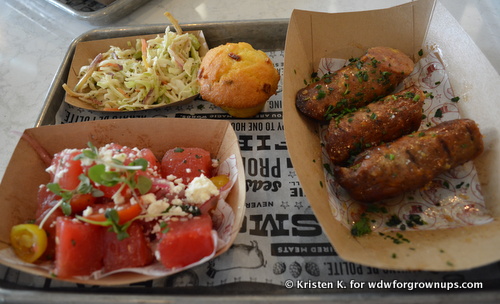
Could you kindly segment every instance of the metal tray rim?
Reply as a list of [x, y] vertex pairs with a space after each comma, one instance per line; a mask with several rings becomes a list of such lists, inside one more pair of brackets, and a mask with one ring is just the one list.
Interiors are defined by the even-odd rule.
[[103, 8], [96, 11], [90, 12], [85, 12], [79, 11], [66, 4], [62, 3], [61, 1], [55, 0], [47, 0], [47, 2], [61, 10], [67, 13], [76, 18], [90, 22], [92, 24], [100, 25], [112, 22], [125, 16], [131, 11], [136, 8], [145, 3], [151, 0], [117, 0], [109, 5]]

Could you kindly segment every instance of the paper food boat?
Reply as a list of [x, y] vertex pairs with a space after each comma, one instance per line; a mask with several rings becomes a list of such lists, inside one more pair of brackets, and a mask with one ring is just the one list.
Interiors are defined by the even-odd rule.
[[[160, 33], [158, 34], [131, 36], [96, 40], [86, 41], [77, 43], [68, 75], [67, 84], [70, 89], [73, 89], [80, 79], [78, 77], [82, 66], [87, 66], [99, 53], [103, 53], [109, 50], [112, 45], [124, 49], [129, 48], [128, 43], [135, 45], [136, 39], [153, 39], [159, 35], [163, 37], [164, 33]], [[65, 102], [77, 107], [97, 111], [105, 111], [94, 108], [92, 105], [81, 100], [76, 97], [65, 94]], [[201, 45], [199, 52], [201, 58], [208, 52], [208, 46], [202, 31], [187, 31], [183, 33], [190, 33], [197, 37]], [[197, 98], [198, 94], [191, 97], [181, 100], [173, 102], [169, 104], [155, 107], [155, 108], [186, 104]], [[119, 111], [117, 112], [130, 112], [143, 111], [148, 109], [143, 110]]]
[[[212, 157], [222, 161], [232, 158], [235, 162], [236, 181], [226, 199], [227, 204], [224, 211], [234, 216], [232, 223], [226, 224], [224, 232], [217, 232], [226, 240], [216, 252], [214, 257], [220, 255], [230, 247], [240, 229], [245, 211], [245, 176], [237, 136], [228, 121], [175, 118], [134, 118], [128, 119], [108, 120], [49, 126], [28, 129], [24, 132], [40, 143], [47, 152], [51, 155], [66, 148], [86, 148], [89, 141], [98, 147], [112, 142], [131, 147], [148, 148], [160, 159], [166, 150], [176, 147], [197, 147], [205, 149], [210, 152]], [[9, 248], [11, 227], [34, 218], [37, 205], [37, 194], [39, 185], [49, 183], [49, 174], [45, 171], [46, 166], [32, 146], [25, 140], [21, 138], [18, 143], [7, 168], [0, 187], [0, 200], [2, 204], [2, 212], [0, 216], [0, 263], [25, 272], [54, 279], [48, 270], [18, 263], [5, 255]], [[87, 284], [110, 285], [128, 284], [155, 278], [166, 275], [160, 271], [159, 276], [156, 272], [146, 273], [122, 272], [96, 279], [64, 279], [68, 281]], [[176, 269], [168, 274], [181, 271], [183, 269]]]
[[[379, 268], [405, 270], [449, 271], [467, 269], [484, 265], [500, 260], [500, 197], [498, 192], [500, 165], [498, 110], [494, 96], [499, 95], [500, 77], [463, 31], [438, 18], [432, 18], [437, 6], [443, 10], [435, 0], [419, 0], [387, 9], [347, 13], [323, 13], [298, 10], [293, 11], [288, 28], [285, 53], [283, 96], [285, 133], [292, 162], [305, 193], [323, 229], [339, 256], [348, 261]], [[338, 221], [330, 204], [334, 199], [329, 195], [322, 160], [322, 151], [318, 123], [301, 114], [295, 106], [295, 97], [298, 90], [304, 87], [304, 81], [310, 81], [312, 73], [317, 71], [321, 60], [325, 58], [340, 58], [347, 59], [363, 55], [369, 47], [386, 46], [396, 48], [418, 60], [420, 49], [427, 53], [436, 49], [448, 73], [450, 86], [461, 99], [457, 105], [463, 118], [470, 118], [477, 122], [484, 136], [485, 152], [474, 163], [485, 204], [491, 218], [488, 223], [480, 225], [469, 225], [451, 229], [435, 229], [415, 231], [403, 231], [380, 234], [376, 232], [356, 238], [350, 234], [349, 223]]]

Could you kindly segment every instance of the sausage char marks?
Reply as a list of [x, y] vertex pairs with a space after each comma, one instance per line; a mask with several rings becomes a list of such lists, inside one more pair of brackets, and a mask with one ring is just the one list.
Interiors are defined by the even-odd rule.
[[347, 66], [333, 73], [325, 75], [318, 81], [310, 84], [297, 92], [296, 97], [296, 107], [304, 114], [318, 120], [324, 120], [327, 113], [333, 113], [340, 112], [344, 109], [354, 107], [359, 108], [377, 99], [385, 96], [394, 91], [397, 85], [413, 71], [414, 67], [414, 63], [407, 55], [400, 51], [392, 48], [384, 47], [375, 47], [368, 49], [367, 53], [360, 58], [352, 58]]
[[438, 175], [478, 157], [484, 149], [482, 136], [478, 127], [474, 121], [467, 119], [457, 119], [442, 123], [426, 130], [418, 131], [400, 138], [391, 143], [369, 149], [360, 154], [351, 167], [334, 167], [334, 176], [336, 180], [350, 195], [353, 199], [364, 202], [375, 202], [396, 196], [405, 192], [423, 187]]
[[326, 150], [331, 160], [334, 165], [345, 165], [348, 160], [368, 148], [376, 146], [384, 142], [390, 142], [402, 136], [413, 132], [419, 129], [422, 119], [422, 109], [425, 98], [425, 93], [416, 86], [412, 86], [399, 92], [372, 103], [354, 112], [347, 112], [331, 119], [325, 137], [325, 144]]

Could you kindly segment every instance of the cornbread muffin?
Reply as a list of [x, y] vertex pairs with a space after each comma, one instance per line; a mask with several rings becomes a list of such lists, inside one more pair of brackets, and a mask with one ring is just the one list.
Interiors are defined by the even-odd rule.
[[231, 115], [239, 118], [251, 117], [259, 113], [263, 108], [266, 102], [272, 95], [276, 93], [280, 76], [271, 59], [263, 52], [259, 50], [255, 50], [250, 44], [243, 42], [238, 43], [229, 43], [210, 49], [203, 59], [198, 74], [198, 80], [200, 84], [200, 94], [203, 99], [212, 103], [220, 107]]

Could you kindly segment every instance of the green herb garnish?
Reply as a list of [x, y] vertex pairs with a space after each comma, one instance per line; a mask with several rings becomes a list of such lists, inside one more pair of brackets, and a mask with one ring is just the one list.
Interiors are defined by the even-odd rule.
[[368, 234], [372, 232], [369, 219], [363, 214], [360, 219], [356, 222], [355, 222], [351, 228], [351, 234], [356, 237], [362, 236]]
[[129, 221], [122, 225], [119, 224], [120, 217], [117, 210], [113, 208], [109, 208], [105, 211], [104, 215], [106, 219], [105, 221], [98, 221], [90, 220], [82, 216], [76, 215], [76, 218], [82, 221], [90, 224], [102, 226], [106, 227], [110, 226], [110, 231], [115, 232], [117, 235], [118, 240], [122, 240], [130, 236], [126, 231], [133, 221], [133, 220]]

